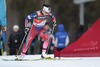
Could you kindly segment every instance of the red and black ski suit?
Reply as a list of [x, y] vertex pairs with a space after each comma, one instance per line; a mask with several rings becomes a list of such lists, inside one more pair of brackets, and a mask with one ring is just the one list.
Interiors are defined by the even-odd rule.
[[49, 36], [48, 34], [44, 34], [45, 31], [44, 26], [47, 22], [48, 19], [51, 18], [52, 18], [52, 22], [56, 23], [56, 18], [55, 20], [54, 14], [53, 16], [50, 12], [50, 15], [43, 15], [42, 10], [38, 10], [40, 11], [37, 11], [27, 16], [25, 20], [25, 27], [28, 27], [28, 22], [29, 20], [33, 20], [33, 22], [31, 26], [31, 28], [27, 37], [26, 44], [25, 42], [24, 46], [22, 50], [22, 54], [23, 52], [25, 54], [32, 41], [35, 37], [37, 35], [38, 35], [42, 38], [44, 39], [43, 47], [42, 51], [45, 52], [46, 52], [46, 50], [48, 46], [49, 42], [48, 42], [50, 37]]

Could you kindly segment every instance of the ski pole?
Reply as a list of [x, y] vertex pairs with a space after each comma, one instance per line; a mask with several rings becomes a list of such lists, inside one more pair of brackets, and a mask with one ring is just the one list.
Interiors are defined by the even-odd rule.
[[28, 31], [26, 32], [25, 33], [24, 38], [23, 38], [20, 46], [15, 56], [16, 57], [17, 57], [23, 45], [25, 39], [27, 35]]
[[[46, 53], [48, 53], [50, 47], [51, 39], [50, 37], [48, 47]], [[51, 33], [53, 36], [53, 31], [54, 33], [55, 26], [53, 26]]]

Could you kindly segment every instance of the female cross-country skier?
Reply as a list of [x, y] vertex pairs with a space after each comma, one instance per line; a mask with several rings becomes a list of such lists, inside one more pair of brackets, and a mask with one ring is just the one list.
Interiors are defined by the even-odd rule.
[[42, 58], [46, 58], [49, 57], [46, 53], [47, 48], [49, 43], [49, 38], [51, 37], [47, 34], [44, 34], [45, 30], [45, 28], [44, 27], [48, 20], [51, 18], [54, 26], [56, 26], [56, 19], [52, 13], [51, 14], [51, 9], [50, 5], [45, 4], [42, 6], [42, 10], [39, 10], [27, 16], [25, 20], [25, 28], [28, 29], [29, 29], [28, 26], [28, 22], [32, 21], [32, 24], [28, 35], [27, 38], [26, 42], [23, 47], [21, 52], [21, 56], [17, 59], [23, 59], [27, 50], [30, 45], [32, 41], [35, 37], [37, 35], [38, 35], [42, 38], [44, 39], [43, 47], [41, 56]]

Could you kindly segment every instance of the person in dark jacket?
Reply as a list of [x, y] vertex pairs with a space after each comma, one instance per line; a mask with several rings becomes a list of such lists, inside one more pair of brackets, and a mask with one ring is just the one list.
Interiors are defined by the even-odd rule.
[[18, 25], [14, 25], [13, 27], [13, 31], [10, 35], [8, 42], [9, 49], [10, 51], [10, 55], [16, 55], [17, 52], [21, 43], [22, 38], [20, 33], [19, 32], [19, 26]]

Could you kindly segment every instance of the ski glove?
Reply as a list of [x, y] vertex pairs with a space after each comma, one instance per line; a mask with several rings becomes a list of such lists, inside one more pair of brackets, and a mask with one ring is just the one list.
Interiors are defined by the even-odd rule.
[[56, 26], [56, 22], [53, 22], [53, 26]]
[[30, 30], [29, 26], [28, 28], [27, 26], [24, 31], [26, 33]]

